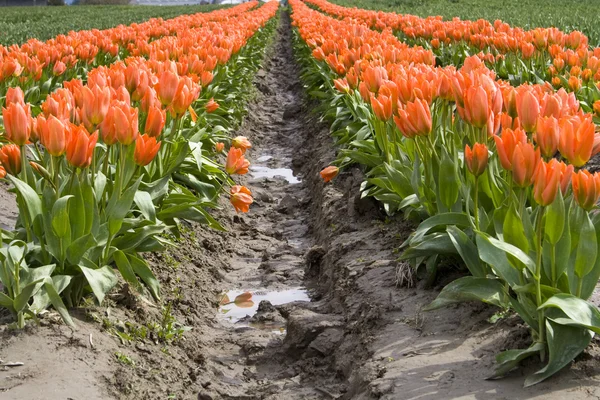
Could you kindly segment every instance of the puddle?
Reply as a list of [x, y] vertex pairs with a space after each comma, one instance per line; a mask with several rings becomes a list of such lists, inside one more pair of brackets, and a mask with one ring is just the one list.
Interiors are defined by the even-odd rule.
[[218, 314], [221, 319], [231, 323], [237, 323], [263, 330], [269, 330], [275, 333], [285, 333], [285, 325], [276, 323], [257, 323], [241, 321], [247, 318], [255, 315], [259, 305], [262, 300], [267, 300], [274, 306], [288, 303], [296, 301], [311, 301], [305, 288], [295, 288], [291, 289], [278, 291], [269, 291], [260, 289], [248, 291], [246, 290], [232, 290], [227, 292], [220, 303], [225, 303], [220, 306], [218, 310]]
[[294, 176], [292, 170], [288, 168], [272, 168], [256, 165], [250, 166], [251, 175], [255, 178], [273, 178], [276, 176], [280, 176], [284, 178], [290, 184], [296, 184], [302, 182]]
[[270, 160], [274, 157], [269, 155], [268, 155], [264, 155], [260, 157], [257, 160], [257, 162], [265, 162]]

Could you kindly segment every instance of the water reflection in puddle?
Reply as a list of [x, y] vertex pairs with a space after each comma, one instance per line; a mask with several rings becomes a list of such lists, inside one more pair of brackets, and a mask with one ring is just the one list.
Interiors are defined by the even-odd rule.
[[250, 168], [251, 175], [255, 178], [273, 178], [276, 176], [280, 176], [284, 178], [290, 184], [296, 184], [302, 182], [293, 175], [293, 171], [288, 168], [271, 168], [263, 166], [256, 165], [252, 165]]
[[[246, 290], [231, 290], [224, 294], [221, 300], [221, 304], [218, 310], [220, 318], [232, 323], [237, 323], [246, 318], [254, 316], [257, 312], [260, 302], [267, 299], [273, 306], [285, 304], [296, 301], [311, 301], [305, 288], [294, 288], [292, 289], [277, 291], [269, 291], [262, 289], [248, 291]], [[284, 324], [256, 323], [250, 322], [245, 325], [250, 326], [258, 329], [267, 330], [277, 333], [285, 333]]]
[[260, 157], [257, 160], [257, 162], [265, 162], [271, 160], [273, 157], [269, 155], [264, 155]]

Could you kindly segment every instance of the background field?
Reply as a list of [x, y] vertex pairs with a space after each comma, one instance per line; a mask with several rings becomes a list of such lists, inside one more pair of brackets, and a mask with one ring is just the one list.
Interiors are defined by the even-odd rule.
[[600, 45], [600, 25], [597, 17], [600, 13], [600, 1], [594, 0], [582, 1], [576, 0], [445, 0], [329, 0], [334, 3], [345, 6], [350, 6], [368, 9], [391, 11], [422, 16], [440, 15], [447, 19], [458, 17], [462, 19], [477, 19], [482, 18], [492, 21], [496, 19], [500, 19], [515, 26], [520, 26], [526, 28], [554, 26], [564, 31], [579, 30], [585, 33], [590, 39], [590, 45], [596, 46]]
[[30, 38], [36, 38], [43, 41], [47, 40], [59, 34], [65, 34], [72, 30], [96, 29], [104, 29], [116, 26], [120, 24], [128, 24], [144, 21], [154, 17], [171, 18], [184, 14], [191, 14], [201, 12], [207, 12], [226, 7], [222, 5], [198, 5], [194, 6], [76, 6], [54, 7], [0, 7], [0, 44], [6, 45], [23, 43]]

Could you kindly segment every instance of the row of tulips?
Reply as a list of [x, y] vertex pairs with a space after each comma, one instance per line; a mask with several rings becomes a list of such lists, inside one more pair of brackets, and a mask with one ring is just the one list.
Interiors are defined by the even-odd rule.
[[[252, 75], [256, 70], [267, 41], [273, 31], [278, 4], [274, 2], [249, 10], [230, 18], [178, 33], [177, 38], [165, 37], [151, 43], [153, 58], [130, 57], [125, 62], [90, 70], [85, 84], [80, 80], [69, 81], [50, 95], [38, 110], [27, 103], [21, 88], [9, 88], [3, 110], [3, 144], [0, 148], [0, 176], [11, 183], [17, 195], [19, 214], [16, 231], [0, 231], [0, 274], [4, 291], [0, 293], [0, 305], [14, 312], [19, 328], [51, 303], [68, 324], [73, 324], [66, 307], [77, 306], [83, 297], [92, 294], [101, 304], [107, 292], [117, 283], [116, 269], [124, 281], [142, 293], [146, 291], [159, 300], [159, 283], [140, 253], [161, 250], [172, 244], [167, 235], [178, 235], [179, 220], [197, 221], [218, 229], [223, 229], [206, 209], [217, 206], [218, 195], [227, 190], [232, 204], [237, 211], [247, 211], [252, 199], [249, 189], [234, 184], [231, 175], [247, 173], [249, 164], [243, 154], [252, 145], [242, 136], [231, 141], [225, 167], [220, 166], [215, 158], [224, 150], [228, 131], [239, 117], [239, 105], [229, 104], [230, 98], [237, 102], [236, 93], [248, 90], [248, 80], [232, 81], [232, 74]], [[214, 71], [197, 76], [181, 59], [201, 58], [204, 65], [214, 58]], [[177, 62], [159, 55], [166, 47], [179, 56]]]
[[470, 274], [447, 285], [428, 310], [467, 300], [478, 300], [516, 312], [531, 329], [533, 343], [529, 348], [509, 350], [498, 355], [495, 378], [506, 374], [526, 358], [538, 355], [547, 365], [526, 379], [525, 385], [535, 385], [560, 370], [588, 346], [595, 332], [600, 332], [600, 311], [588, 301], [600, 277], [600, 219], [594, 210], [600, 194], [600, 176], [584, 169], [590, 158], [600, 151], [600, 137], [596, 134], [592, 115], [584, 112], [573, 94], [544, 85], [522, 85], [516, 88], [499, 80], [478, 57], [467, 58], [460, 70], [452, 66], [437, 69], [423, 48], [393, 44], [402, 54], [389, 53], [391, 32], [370, 30], [368, 25], [355, 19], [336, 20], [310, 8], [300, 0], [290, 0], [298, 35], [297, 48], [306, 70], [305, 77], [311, 93], [328, 100], [333, 134], [340, 147], [338, 161], [321, 172], [325, 181], [335, 178], [340, 168], [356, 162], [366, 166], [366, 179], [361, 188], [363, 195], [371, 195], [381, 201], [389, 213], [402, 210], [407, 217], [422, 223], [404, 244], [402, 257], [417, 267], [424, 266], [431, 280], [435, 275], [440, 257], [461, 257]]
[[[474, 55], [481, 59], [503, 79], [507, 79], [513, 84], [544, 81], [550, 82], [555, 88], [563, 88], [577, 93], [579, 99], [588, 103], [591, 110], [593, 103], [600, 100], [600, 48], [589, 49], [587, 37], [577, 30], [567, 34], [555, 28], [537, 28], [529, 31], [513, 27], [496, 19], [493, 24], [485, 20], [463, 21], [457, 18], [446, 22], [440, 17], [421, 18], [416, 16], [343, 7], [331, 3], [326, 0], [308, 0], [307, 2], [333, 16], [365, 24], [375, 30], [393, 30], [406, 42], [413, 45], [419, 45], [432, 50], [438, 64], [461, 66], [467, 57]], [[600, 101], [597, 106], [600, 112]]]
[[55, 89], [61, 86], [63, 81], [75, 78], [84, 78], [89, 70], [102, 65], [107, 65], [131, 55], [148, 56], [153, 42], [164, 37], [175, 37], [178, 33], [212, 22], [217, 22], [233, 18], [255, 7], [259, 2], [253, 1], [233, 8], [177, 17], [166, 21], [159, 18], [128, 26], [121, 25], [111, 29], [79, 31], [59, 36], [43, 43], [35, 38], [20, 46], [15, 45], [8, 47], [0, 46], [0, 105], [3, 104], [2, 98], [10, 87], [20, 86], [24, 91], [28, 102], [36, 105]]

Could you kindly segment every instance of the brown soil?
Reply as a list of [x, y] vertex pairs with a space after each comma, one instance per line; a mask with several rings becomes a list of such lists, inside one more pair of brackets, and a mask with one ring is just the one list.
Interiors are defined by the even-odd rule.
[[[265, 160], [269, 168], [292, 168], [301, 182], [293, 185], [282, 178], [245, 178], [256, 199], [249, 214], [235, 215], [226, 201], [216, 215], [228, 230], [225, 234], [191, 224], [175, 249], [149, 258], [162, 283], [163, 305], [170, 305], [175, 320], [192, 329], [170, 345], [161, 342], [155, 335], [123, 344], [114, 333], [161, 320], [162, 309], [122, 286], [103, 306], [74, 311], [79, 329], [74, 332], [58, 323], [54, 313], [45, 314], [42, 325], [16, 332], [4, 327], [0, 341], [0, 359], [25, 363], [0, 372], [0, 399], [371, 399], [452, 399], [463, 398], [490, 399], [588, 399], [600, 397], [598, 348], [595, 344], [571, 366], [544, 383], [523, 390], [523, 369], [502, 380], [484, 381], [493, 369], [494, 355], [504, 349], [527, 345], [527, 332], [515, 317], [492, 324], [486, 321], [495, 311], [479, 304], [467, 304], [423, 314], [419, 309], [434, 298], [444, 281], [432, 290], [415, 281], [408, 266], [397, 262], [394, 250], [415, 227], [399, 218], [386, 219], [374, 202], [357, 196], [362, 175], [359, 169], [347, 170], [330, 184], [323, 184], [317, 173], [335, 157], [328, 130], [303, 96], [298, 69], [293, 59], [289, 19], [284, 13], [276, 42], [256, 80], [259, 96], [249, 107], [249, 116], [236, 134], [248, 136], [254, 144], [249, 158]], [[275, 311], [266, 304], [263, 318], [287, 319], [287, 335], [248, 327], [246, 323], [231, 324], [218, 314], [219, 294], [230, 289], [257, 290], [278, 290], [307, 286], [313, 301], [277, 306]], [[540, 366], [528, 365], [526, 372]], [[445, 271], [453, 277], [457, 271]]]

